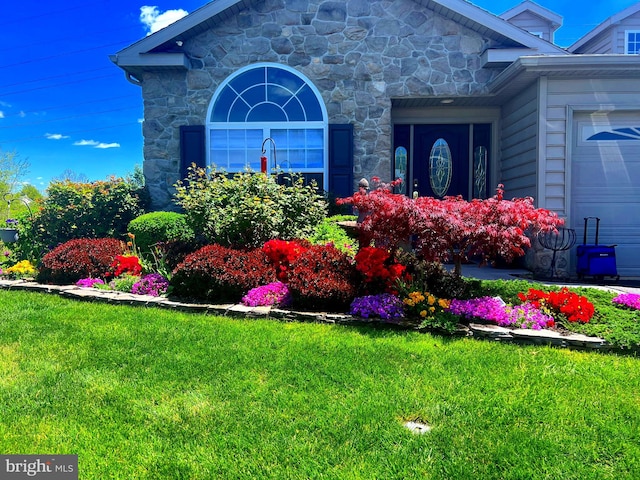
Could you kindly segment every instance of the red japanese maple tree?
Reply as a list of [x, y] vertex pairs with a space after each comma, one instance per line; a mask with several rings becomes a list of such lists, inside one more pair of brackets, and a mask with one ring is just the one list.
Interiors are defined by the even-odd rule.
[[462, 262], [472, 255], [479, 255], [485, 261], [501, 257], [507, 261], [522, 255], [531, 242], [526, 232], [534, 234], [538, 231], [552, 231], [565, 222], [555, 213], [545, 209], [534, 207], [533, 199], [529, 197], [507, 200], [503, 198], [503, 185], [499, 185], [495, 196], [485, 200], [477, 199], [467, 201], [458, 196], [441, 199], [422, 197], [413, 200], [401, 195], [396, 195], [385, 189], [379, 189], [368, 194], [357, 193], [341, 201], [368, 213], [360, 227], [376, 245], [382, 245], [394, 252], [398, 245], [415, 235], [415, 247], [419, 255], [428, 260], [438, 261], [453, 260], [456, 274], [460, 274]]
[[418, 211], [417, 220], [414, 221], [414, 231], [418, 238], [417, 248], [424, 258], [435, 260], [452, 259], [455, 266], [455, 273], [460, 274], [462, 262], [472, 255], [480, 255], [485, 262], [500, 257], [508, 262], [525, 254], [525, 249], [531, 245], [527, 232], [534, 234], [539, 231], [547, 232], [552, 231], [565, 222], [554, 212], [540, 208], [535, 208], [533, 198], [528, 197], [505, 200], [503, 196], [503, 185], [499, 185], [495, 196], [484, 200], [476, 199], [469, 201], [464, 200], [460, 197], [446, 197], [442, 200], [426, 197], [415, 199], [415, 205]]

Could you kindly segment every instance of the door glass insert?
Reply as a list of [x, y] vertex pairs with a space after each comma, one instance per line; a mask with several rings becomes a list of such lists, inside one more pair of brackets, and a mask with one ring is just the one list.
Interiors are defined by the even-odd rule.
[[394, 179], [401, 179], [402, 181], [395, 189], [396, 193], [401, 193], [405, 191], [406, 178], [407, 170], [407, 149], [403, 146], [396, 148], [395, 153], [395, 174]]
[[449, 146], [443, 138], [438, 138], [434, 144], [431, 150], [429, 158], [429, 177], [432, 190], [436, 196], [441, 197], [445, 196], [450, 186], [453, 172], [453, 163]]
[[479, 146], [474, 149], [473, 172], [473, 198], [483, 199], [486, 198], [487, 168], [488, 149], [484, 146]]

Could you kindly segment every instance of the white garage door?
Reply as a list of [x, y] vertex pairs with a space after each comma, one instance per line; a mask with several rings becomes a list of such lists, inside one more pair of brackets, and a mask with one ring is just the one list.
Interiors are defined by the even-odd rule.
[[[615, 250], [618, 273], [624, 277], [640, 277], [640, 112], [579, 113], [574, 116], [573, 143], [571, 165], [572, 200], [570, 213], [571, 227], [577, 231], [577, 244], [583, 243], [584, 217], [601, 217], [599, 243], [605, 245], [618, 244]], [[593, 243], [596, 222], [592, 221], [588, 234], [588, 243]]]

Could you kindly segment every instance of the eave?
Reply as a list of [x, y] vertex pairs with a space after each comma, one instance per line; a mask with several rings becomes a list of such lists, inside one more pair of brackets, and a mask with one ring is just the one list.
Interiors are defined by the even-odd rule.
[[640, 2], [639, 2], [608, 18], [578, 40], [568, 48], [568, 51], [573, 53], [577, 51], [601, 33], [610, 28], [618, 24], [623, 20], [632, 15], [640, 11]]
[[640, 57], [628, 55], [591, 55], [548, 56], [535, 56], [521, 57], [508, 67], [488, 85], [490, 92], [494, 95], [510, 97], [520, 91], [541, 76], [560, 78], [640, 78]]
[[[153, 68], [189, 68], [187, 59], [179, 56], [184, 54], [178, 52], [174, 53], [177, 45], [194, 36], [204, 32], [245, 9], [249, 8], [254, 0], [214, 0], [183, 18], [123, 49], [110, 57], [115, 64], [134, 76], [139, 76], [143, 70]], [[566, 53], [563, 49], [543, 40], [464, 0], [415, 0], [416, 2], [457, 23], [476, 32], [482, 36], [508, 48], [520, 49], [520, 55], [532, 52], [539, 54], [555, 54], [560, 55]], [[154, 59], [150, 58], [159, 55]]]

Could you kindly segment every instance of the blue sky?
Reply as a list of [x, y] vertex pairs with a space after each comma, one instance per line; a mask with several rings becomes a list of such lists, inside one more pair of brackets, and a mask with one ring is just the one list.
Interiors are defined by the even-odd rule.
[[[15, 152], [30, 163], [30, 172], [24, 180], [44, 190], [52, 178], [59, 177], [68, 169], [91, 180], [100, 180], [112, 175], [122, 176], [132, 172], [135, 165], [142, 165], [142, 136], [141, 132], [142, 104], [140, 88], [127, 82], [123, 72], [110, 61], [108, 56], [142, 38], [154, 29], [206, 4], [204, 0], [151, 0], [147, 3], [128, 0], [66, 0], [62, 2], [43, 2], [39, 0], [22, 0], [15, 2], [5, 2], [0, 19], [0, 151]], [[536, 3], [564, 16], [564, 24], [556, 33], [556, 44], [568, 46], [608, 17], [633, 4], [636, 0], [583, 1], [567, 0], [540, 0]], [[519, 0], [473, 0], [475, 4], [495, 14], [500, 14], [518, 4]]]

